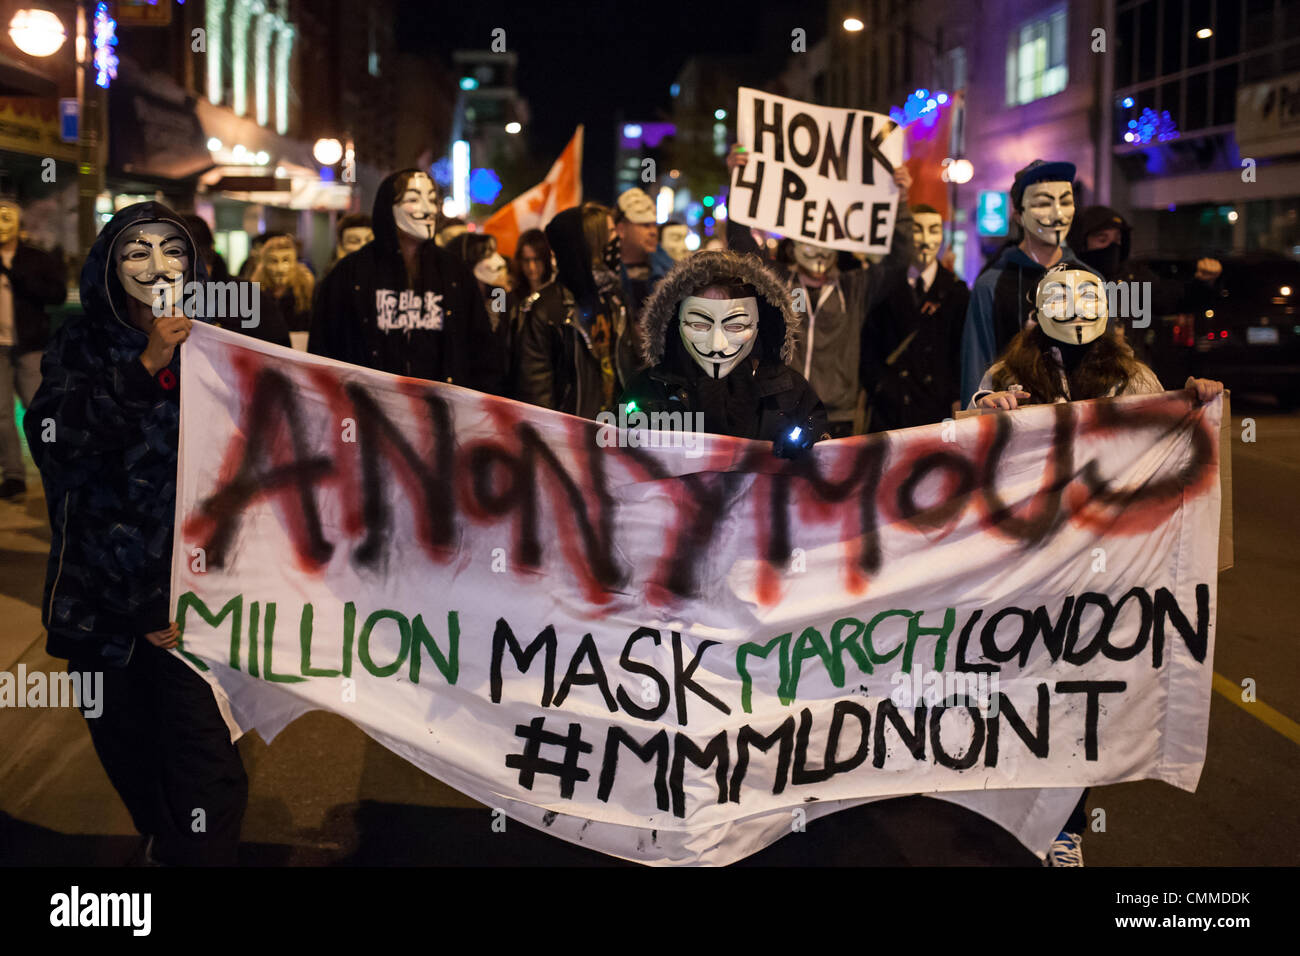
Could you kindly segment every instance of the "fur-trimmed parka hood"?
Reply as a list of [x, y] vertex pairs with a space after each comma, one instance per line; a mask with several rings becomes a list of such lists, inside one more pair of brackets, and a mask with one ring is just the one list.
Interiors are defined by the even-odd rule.
[[694, 254], [676, 264], [662, 279], [646, 302], [639, 321], [636, 325], [643, 367], [652, 368], [664, 361], [669, 333], [676, 337], [679, 306], [684, 299], [708, 286], [738, 281], [751, 286], [758, 292], [759, 338], [755, 352], [765, 362], [788, 363], [792, 356], [799, 323], [789, 290], [779, 277], [756, 256], [728, 251], [707, 251]]

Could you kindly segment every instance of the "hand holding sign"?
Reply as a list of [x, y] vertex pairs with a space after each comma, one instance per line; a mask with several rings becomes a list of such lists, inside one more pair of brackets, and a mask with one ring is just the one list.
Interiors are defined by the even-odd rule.
[[747, 88], [740, 88], [737, 124], [739, 142], [726, 159], [733, 176], [728, 212], [733, 221], [830, 248], [869, 253], [889, 252], [899, 190], [911, 185], [911, 177], [902, 166], [902, 141], [897, 124], [884, 115], [862, 111], [817, 106]]
[[748, 163], [749, 157], [749, 149], [738, 143], [733, 145], [726, 158], [726, 164], [729, 173], [737, 167], [743, 167]]

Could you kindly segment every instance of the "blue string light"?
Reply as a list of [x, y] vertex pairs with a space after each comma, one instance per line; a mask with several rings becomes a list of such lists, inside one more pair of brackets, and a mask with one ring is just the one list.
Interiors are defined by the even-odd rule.
[[107, 90], [111, 81], [116, 79], [119, 61], [113, 49], [118, 43], [115, 20], [109, 16], [107, 2], [98, 2], [95, 8], [93, 32], [94, 38], [94, 64], [96, 68], [96, 85]]

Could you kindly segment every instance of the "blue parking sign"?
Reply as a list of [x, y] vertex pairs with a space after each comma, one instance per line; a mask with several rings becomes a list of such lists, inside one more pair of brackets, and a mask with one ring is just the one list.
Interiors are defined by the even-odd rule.
[[982, 191], [978, 193], [977, 228], [980, 235], [993, 236], [1007, 235], [1009, 225], [1009, 197], [1007, 193], [998, 191]]

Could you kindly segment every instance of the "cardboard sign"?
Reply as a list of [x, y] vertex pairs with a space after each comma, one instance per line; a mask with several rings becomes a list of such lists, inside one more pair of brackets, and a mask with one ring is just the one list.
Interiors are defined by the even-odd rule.
[[727, 214], [735, 221], [800, 241], [853, 252], [888, 253], [892, 236], [899, 190], [892, 180], [893, 169], [902, 163], [903, 134], [890, 117], [866, 111], [818, 106], [744, 87], [740, 88], [737, 121], [738, 142], [750, 151], [748, 164], [733, 171]]

